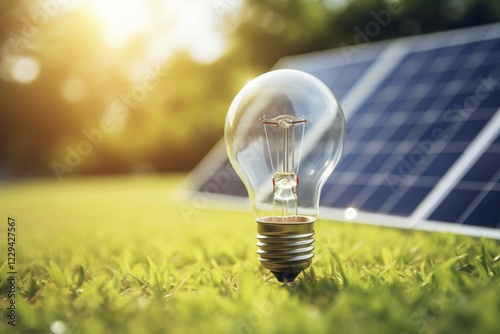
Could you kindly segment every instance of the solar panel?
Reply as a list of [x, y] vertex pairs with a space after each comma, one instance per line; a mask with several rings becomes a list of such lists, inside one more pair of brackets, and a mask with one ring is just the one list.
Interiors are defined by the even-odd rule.
[[478, 226], [484, 226], [496, 228], [500, 228], [500, 136], [497, 136], [495, 140], [484, 150], [460, 179], [447, 194], [442, 201], [433, 211], [428, 218], [432, 220]]
[[[395, 40], [366, 46], [348, 57], [343, 49], [285, 58], [275, 67], [300, 69], [314, 75], [326, 83], [339, 99], [347, 117], [347, 134], [343, 157], [324, 187], [320, 203], [322, 218], [345, 220], [345, 208], [355, 208], [358, 213], [356, 220], [360, 222], [426, 229], [441, 229], [464, 233], [500, 238], [500, 66], [500, 24], [485, 26]], [[225, 154], [224, 145], [220, 143], [205, 161], [196, 168], [191, 177], [196, 191], [220, 196], [224, 200], [226, 196], [246, 198], [246, 190], [232, 169]], [[224, 174], [225, 183], [214, 182]]]

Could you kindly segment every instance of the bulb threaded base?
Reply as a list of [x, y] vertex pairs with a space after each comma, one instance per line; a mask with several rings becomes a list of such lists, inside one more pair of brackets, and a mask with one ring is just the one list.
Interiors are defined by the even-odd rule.
[[259, 248], [258, 253], [261, 264], [272, 272], [280, 282], [292, 282], [302, 271], [310, 266], [312, 262], [314, 246], [312, 245], [314, 241], [314, 219], [309, 217], [301, 216], [295, 217], [267, 217], [257, 220], [258, 240], [257, 245]]

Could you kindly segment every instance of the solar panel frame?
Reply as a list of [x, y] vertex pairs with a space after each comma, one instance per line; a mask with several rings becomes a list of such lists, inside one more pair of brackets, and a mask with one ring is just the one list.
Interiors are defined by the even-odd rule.
[[[380, 141], [373, 140], [379, 136], [400, 136], [411, 130], [420, 134], [419, 140], [427, 139], [434, 129], [445, 128], [450, 122], [436, 123], [436, 110], [443, 110], [466, 99], [477, 87], [477, 83], [471, 83], [470, 78], [484, 76], [498, 70], [499, 53], [491, 55], [492, 46], [486, 41], [495, 42], [497, 48], [500, 38], [500, 24], [484, 26], [376, 43], [365, 47], [362, 51], [348, 60], [340, 50], [327, 51], [285, 58], [276, 64], [276, 68], [293, 68], [308, 72], [323, 80], [337, 94], [349, 123], [364, 122], [353, 127], [351, 135], [357, 140], [362, 139], [368, 143], [362, 147], [349, 147], [350, 143], [346, 143], [346, 151], [355, 152], [342, 159], [335, 173], [343, 173], [336, 185], [330, 189], [326, 186], [322, 198], [343, 200], [346, 206], [353, 203], [347, 200], [357, 191], [369, 189], [372, 193], [364, 192], [357, 200], [366, 202], [371, 196], [383, 200], [392, 190], [389, 185], [381, 186], [380, 174], [374, 176], [373, 170], [385, 164], [398, 164], [394, 159], [394, 152], [407, 153], [411, 145], [403, 142], [394, 147], [381, 147]], [[433, 220], [440, 215], [433, 214], [450, 193], [457, 191], [456, 186], [466, 184], [462, 179], [475, 165], [466, 159], [480, 159], [492, 146], [493, 152], [500, 150], [495, 143], [500, 133], [500, 103], [497, 95], [482, 106], [486, 111], [471, 114], [466, 123], [469, 131], [450, 134], [454, 140], [447, 145], [437, 146], [438, 152], [430, 153], [427, 165], [419, 168], [420, 174], [406, 176], [399, 191], [402, 199], [394, 199], [384, 205], [373, 200], [369, 201], [369, 207], [378, 212], [359, 211], [355, 221], [391, 226], [415, 228], [425, 230], [441, 230], [500, 238], [500, 229], [496, 228], [480, 227]], [[211, 153], [194, 169], [183, 188], [195, 189], [189, 196], [205, 194], [213, 207], [219, 204], [239, 210], [249, 207], [242, 181], [230, 169], [222, 140]], [[320, 210], [321, 218], [344, 220], [344, 208], [332, 208], [322, 201]], [[374, 115], [370, 117], [358, 116], [360, 108], [368, 103], [373, 103], [375, 110], [393, 110], [397, 107], [398, 113]], [[223, 171], [231, 180], [226, 186], [214, 184], [214, 178]], [[335, 77], [346, 78], [341, 73], [354, 68], [355, 80], [334, 81]], [[360, 170], [358, 174], [340, 166], [354, 159], [359, 159], [354, 166]], [[420, 63], [420, 67], [407, 66], [397, 69], [406, 62]], [[386, 124], [379, 129], [370, 120]], [[419, 203], [414, 204], [401, 200], [406, 197]], [[371, 158], [368, 153], [376, 151], [383, 152]], [[489, 186], [496, 191], [498, 184], [489, 182]], [[387, 130], [387, 125], [394, 127], [392, 135]], [[483, 191], [484, 197], [493, 196], [487, 191]], [[440, 166], [442, 170], [433, 169], [432, 164]], [[415, 127], [416, 118], [423, 123]], [[353, 180], [358, 180], [359, 186], [353, 185]], [[447, 66], [450, 71], [443, 71], [443, 66]], [[368, 131], [361, 128], [371, 125]]]

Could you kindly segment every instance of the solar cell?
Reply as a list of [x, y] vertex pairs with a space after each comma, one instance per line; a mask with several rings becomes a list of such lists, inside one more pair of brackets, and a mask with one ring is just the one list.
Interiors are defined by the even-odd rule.
[[431, 215], [428, 219], [453, 223], [494, 227], [499, 228], [500, 222], [500, 136], [497, 137], [477, 160]]
[[[486, 234], [500, 239], [500, 93], [500, 24], [492, 25], [373, 44], [349, 59], [339, 50], [286, 58], [280, 61], [276, 67], [300, 69], [313, 74], [327, 84], [340, 100], [347, 117], [347, 134], [343, 157], [324, 187], [320, 203], [327, 218], [344, 219], [342, 211], [351, 206], [359, 211], [358, 219], [362, 222], [388, 222], [392, 225], [430, 229], [446, 229], [475, 234]], [[202, 163], [197, 169], [197, 190], [203, 191], [220, 170], [231, 173], [231, 184], [217, 190], [220, 194], [245, 197], [247, 192], [232, 170], [226, 157], [223, 145], [219, 145], [217, 156], [210, 164]], [[463, 227], [469, 225], [495, 228], [486, 230], [473, 230]]]

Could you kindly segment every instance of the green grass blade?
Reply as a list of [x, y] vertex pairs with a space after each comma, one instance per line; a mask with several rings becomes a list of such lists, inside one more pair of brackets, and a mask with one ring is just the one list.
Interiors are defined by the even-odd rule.
[[78, 279], [77, 283], [77, 287], [79, 288], [83, 285], [85, 278], [85, 272], [83, 266], [80, 266], [79, 269]]
[[339, 268], [340, 273], [342, 277], [342, 280], [345, 288], [346, 287], [347, 288], [349, 284], [344, 268], [344, 263], [336, 253], [336, 252], [331, 249], [332, 248], [327, 247], [328, 251], [332, 257], [333, 257], [337, 264]]
[[63, 272], [60, 268], [54, 261], [50, 261], [49, 264], [48, 271], [51, 277], [59, 287], [65, 287], [66, 282], [65, 279]]

